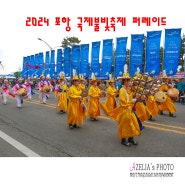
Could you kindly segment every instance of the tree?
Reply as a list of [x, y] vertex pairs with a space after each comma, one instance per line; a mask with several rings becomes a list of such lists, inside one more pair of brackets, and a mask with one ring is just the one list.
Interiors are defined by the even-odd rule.
[[81, 41], [82, 40], [80, 40], [76, 37], [66, 37], [66, 39], [65, 37], [61, 43], [63, 45], [60, 47], [65, 48], [70, 46], [71, 47], [75, 45], [79, 45]]

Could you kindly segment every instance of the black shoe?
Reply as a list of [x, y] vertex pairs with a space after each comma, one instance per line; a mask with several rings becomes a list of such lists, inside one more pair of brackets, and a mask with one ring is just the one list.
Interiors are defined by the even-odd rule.
[[73, 129], [73, 125], [69, 125], [69, 129]]
[[161, 115], [164, 115], [163, 111], [162, 110], [158, 113]]
[[133, 141], [135, 140], [131, 137], [132, 138], [128, 138], [128, 142], [134, 145], [138, 145], [138, 142], [137, 141]]
[[61, 114], [66, 113], [62, 110], [60, 110], [60, 112]]
[[148, 120], [150, 121], [154, 121], [156, 120], [151, 117], [153, 116], [150, 116]]
[[132, 145], [124, 138], [121, 140], [121, 144], [126, 146], [129, 147]]
[[177, 117], [171, 113], [169, 113], [169, 116], [172, 117]]
[[76, 123], [74, 126], [73, 124], [73, 128], [80, 128], [80, 125], [79, 127]]

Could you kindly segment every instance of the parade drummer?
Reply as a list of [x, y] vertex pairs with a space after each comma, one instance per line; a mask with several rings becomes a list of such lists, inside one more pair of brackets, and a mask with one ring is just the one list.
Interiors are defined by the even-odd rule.
[[32, 83], [30, 77], [29, 77], [25, 79], [25, 83], [24, 84], [26, 87], [26, 89], [28, 93], [28, 100], [31, 100], [32, 98], [32, 89], [33, 81]]
[[70, 129], [77, 128], [81, 127], [78, 125], [82, 125], [84, 120], [84, 108], [82, 100], [82, 91], [80, 87], [79, 86], [79, 79], [77, 75], [75, 70], [73, 70], [72, 86], [69, 88], [68, 95], [69, 100], [68, 105], [67, 123], [68, 124]]
[[[161, 104], [163, 105], [159, 105], [160, 115], [163, 115], [164, 114], [163, 111], [167, 111], [169, 112], [169, 116], [172, 117], [177, 117], [174, 114], [177, 110], [171, 98], [167, 95], [166, 101]], [[158, 89], [161, 91], [165, 92], [167, 94], [168, 89], [169, 89], [173, 87], [169, 84], [168, 83], [168, 78], [164, 69], [162, 78], [163, 82], [160, 88]]]
[[137, 143], [134, 139], [135, 136], [139, 136], [141, 134], [139, 126], [137, 119], [135, 115], [132, 111], [132, 103], [136, 101], [135, 99], [130, 100], [129, 97], [127, 90], [129, 88], [130, 82], [129, 84], [130, 78], [130, 77], [128, 73], [127, 72], [127, 68], [128, 67], [124, 66], [124, 76], [118, 79], [121, 80], [122, 84], [122, 86], [120, 90], [119, 91], [119, 105], [117, 108], [110, 111], [109, 112], [109, 116], [116, 120], [118, 123], [118, 138], [121, 139], [121, 144], [129, 147], [130, 146], [133, 144], [134, 145], [138, 145], [138, 141]]
[[[20, 78], [16, 79], [16, 81], [17, 83], [13, 86], [12, 91], [13, 89], [16, 99], [18, 109], [19, 108], [21, 108], [23, 103], [23, 98], [26, 97], [27, 94], [26, 87], [23, 83], [23, 79], [21, 78]], [[21, 89], [21, 93], [19, 92]]]
[[56, 108], [61, 111], [59, 112], [61, 113], [65, 113], [65, 112], [67, 109], [67, 86], [65, 82], [65, 77], [64, 72], [60, 72], [59, 77], [60, 75], [59, 82], [60, 83], [56, 84], [55, 88], [57, 100], [57, 103]]
[[112, 110], [112, 109], [116, 108], [116, 95], [118, 94], [118, 90], [115, 88], [115, 84], [114, 84], [115, 82], [112, 77], [111, 75], [110, 75], [108, 83], [109, 84], [107, 90], [107, 97], [105, 103], [105, 105], [108, 111]]
[[40, 103], [42, 103], [46, 104], [46, 94], [47, 94], [44, 90], [44, 86], [47, 86], [47, 82], [45, 80], [45, 76], [43, 75], [40, 76], [40, 81], [38, 83], [39, 93], [39, 97]]

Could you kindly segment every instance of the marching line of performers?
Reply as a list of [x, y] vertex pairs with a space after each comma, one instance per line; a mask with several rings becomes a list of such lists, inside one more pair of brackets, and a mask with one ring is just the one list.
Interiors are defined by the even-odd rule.
[[[55, 96], [57, 100], [56, 109], [60, 111], [61, 114], [67, 112], [67, 123], [70, 130], [78, 128], [83, 124], [85, 119], [89, 117], [91, 121], [98, 121], [98, 118], [101, 114], [100, 108], [103, 112], [103, 113], [118, 123], [118, 138], [121, 140], [121, 144], [127, 146], [138, 145], [138, 142], [134, 140], [134, 137], [139, 136], [144, 127], [141, 123], [148, 120], [153, 121], [158, 114], [163, 115], [163, 111], [168, 111], [170, 117], [175, 117], [174, 113], [177, 111], [174, 102], [179, 93], [176, 90], [174, 94], [174, 88], [167, 83], [168, 78], [165, 74], [162, 78], [163, 82], [159, 85], [154, 83], [151, 77], [142, 74], [138, 74], [132, 79], [129, 75], [125, 66], [123, 76], [118, 79], [121, 84], [119, 89], [115, 87], [115, 80], [110, 76], [108, 83], [108, 88], [106, 89], [102, 86], [98, 86], [98, 80], [93, 73], [90, 82], [90, 87], [87, 89], [86, 82], [83, 76], [77, 76], [75, 70], [73, 72], [73, 77], [71, 80], [72, 85], [70, 87], [66, 84], [65, 75], [62, 71], [58, 82], [54, 87], [51, 84], [50, 80], [43, 75], [40, 76], [40, 80], [38, 84], [39, 98], [40, 103], [46, 104], [47, 99], [53, 90], [54, 89]], [[32, 88], [33, 84], [29, 78], [25, 79], [24, 84], [22, 78], [18, 78], [15, 84], [11, 90], [6, 78], [2, 85], [2, 99], [4, 104], [6, 104], [8, 95], [16, 98], [17, 107], [21, 109], [24, 97], [31, 101], [33, 93]], [[105, 103], [100, 102], [102, 97], [106, 98]], [[173, 92], [168, 91], [171, 88]], [[10, 93], [12, 89], [14, 93]]]

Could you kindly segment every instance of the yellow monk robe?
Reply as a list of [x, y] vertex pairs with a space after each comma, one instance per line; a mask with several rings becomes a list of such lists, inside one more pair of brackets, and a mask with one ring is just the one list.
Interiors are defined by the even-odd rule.
[[124, 88], [121, 88], [119, 92], [119, 100], [120, 104], [119, 107], [116, 108], [110, 111], [109, 112], [109, 116], [111, 117], [118, 122], [118, 138], [126, 138], [133, 137], [137, 136], [141, 134], [138, 122], [137, 123], [137, 119], [135, 115], [132, 111], [131, 104], [132, 106], [132, 102], [129, 100], [129, 96]]
[[[164, 101], [162, 105], [159, 105], [159, 110], [168, 111], [173, 114], [174, 113], [177, 111], [175, 106], [173, 102], [169, 96], [167, 94], [167, 98], [165, 102]], [[168, 92], [166, 91], [172, 87], [167, 86], [169, 85], [164, 84], [160, 87], [159, 91], [160, 90], [164, 92]]]
[[157, 116], [159, 112], [159, 109], [157, 104], [153, 95], [149, 95], [146, 102], [146, 105], [150, 112], [151, 112], [152, 116], [153, 117]]
[[88, 94], [90, 96], [90, 100], [88, 106], [88, 114], [90, 118], [97, 118], [95, 117], [100, 116], [100, 111], [99, 96], [101, 91], [100, 90], [96, 85], [95, 88], [92, 84], [89, 89]]
[[56, 88], [57, 103], [56, 108], [59, 110], [67, 110], [67, 85], [65, 84], [61, 85], [63, 84], [59, 84], [58, 87], [59, 88]]
[[149, 119], [152, 114], [151, 113], [149, 110], [143, 102], [137, 102], [135, 105], [135, 112], [140, 121], [143, 122]]
[[116, 101], [115, 97], [116, 99], [117, 89], [113, 87], [112, 87], [109, 85], [107, 89], [107, 99], [106, 97], [105, 105], [108, 111], [112, 110], [112, 109], [116, 108]]
[[77, 87], [73, 85], [72, 85], [69, 90], [68, 93], [69, 98], [68, 107], [68, 116], [67, 123], [70, 125], [79, 124], [83, 124], [83, 120], [84, 118], [83, 113], [84, 115], [84, 110], [80, 100], [79, 97], [81, 96], [82, 92], [82, 91], [77, 85]]
[[[82, 99], [83, 103], [87, 106], [85, 107], [89, 106], [86, 104], [88, 104], [88, 100], [87, 97], [82, 97]], [[79, 87], [82, 91], [86, 89], [84, 88], [86, 88], [84, 84], [79, 84]], [[87, 115], [87, 111], [84, 111], [84, 115], [83, 113], [84, 117], [84, 119]]]
[[[79, 84], [79, 86], [82, 91], [86, 89], [84, 88], [86, 88], [84, 84]], [[83, 97], [83, 101], [87, 106], [88, 101], [87, 97]]]

